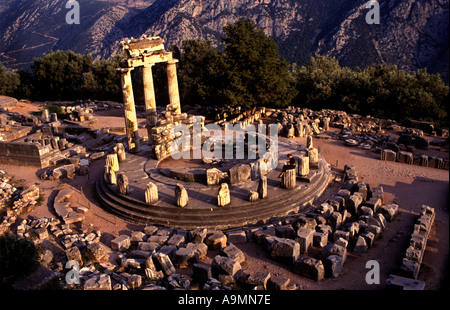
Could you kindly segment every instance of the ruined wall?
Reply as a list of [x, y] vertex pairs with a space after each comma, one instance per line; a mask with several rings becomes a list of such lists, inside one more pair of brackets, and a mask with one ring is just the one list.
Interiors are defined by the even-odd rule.
[[53, 150], [51, 146], [47, 145], [43, 146], [37, 143], [6, 142], [0, 142], [0, 163], [7, 164], [21, 165], [30, 166], [34, 166], [42, 168], [49, 166], [50, 159], [57, 155], [54, 153], [59, 153], [59, 150]]

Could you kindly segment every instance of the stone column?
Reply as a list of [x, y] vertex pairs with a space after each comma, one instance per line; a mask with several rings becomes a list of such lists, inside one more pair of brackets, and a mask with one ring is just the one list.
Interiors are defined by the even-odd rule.
[[260, 176], [260, 178], [258, 186], [258, 194], [260, 199], [263, 199], [267, 197], [267, 177], [265, 176]]
[[150, 182], [147, 185], [145, 192], [145, 199], [147, 204], [151, 204], [157, 202], [159, 198], [158, 197], [158, 191], [157, 187], [154, 183]]
[[167, 72], [168, 82], [169, 100], [169, 104], [175, 115], [176, 114], [181, 114], [181, 110], [179, 94], [178, 83], [177, 77], [176, 64], [179, 60], [172, 60], [167, 62]]
[[187, 192], [183, 185], [179, 184], [177, 184], [175, 190], [175, 195], [176, 203], [177, 207], [183, 208], [184, 207], [188, 204], [188, 200], [189, 201]]
[[156, 100], [153, 81], [152, 68], [153, 64], [143, 66], [143, 73], [144, 95], [145, 100], [146, 122], [147, 131], [148, 133], [149, 143], [152, 144], [151, 137], [151, 129], [156, 126], [157, 120], [156, 104]]
[[309, 157], [307, 156], [300, 156], [298, 160], [298, 174], [301, 176], [307, 176], [309, 173]]
[[136, 112], [135, 107], [131, 76], [131, 68], [122, 68], [121, 70], [122, 74], [121, 78], [124, 104], [125, 124], [127, 137], [128, 147], [128, 151], [135, 153], [139, 152], [140, 148], [139, 142], [138, 127]]
[[294, 169], [287, 169], [282, 177], [281, 186], [281, 187], [287, 189], [292, 189], [296, 187], [296, 170]]
[[227, 205], [230, 204], [230, 193], [229, 188], [227, 183], [222, 183], [220, 186], [218, 194], [218, 207], [222, 207]]

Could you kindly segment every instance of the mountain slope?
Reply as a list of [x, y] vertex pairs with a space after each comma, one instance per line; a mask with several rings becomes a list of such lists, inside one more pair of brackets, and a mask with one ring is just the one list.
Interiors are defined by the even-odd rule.
[[143, 34], [163, 37], [167, 48], [173, 44], [180, 46], [183, 40], [193, 38], [212, 40], [214, 46], [221, 47], [224, 26], [241, 18], [250, 18], [279, 44], [281, 54], [289, 61], [304, 65], [314, 53], [335, 56], [343, 66], [364, 67], [373, 63], [392, 63], [409, 72], [426, 67], [430, 73], [440, 73], [448, 83], [448, 28], [448, 0], [381, 0], [381, 25], [368, 25], [365, 21], [365, 16], [369, 10], [365, 8], [366, 0], [157, 0], [141, 1], [138, 9], [124, 0], [79, 0], [81, 11], [81, 25], [69, 25], [65, 24], [65, 16], [68, 11], [65, 7], [67, 0], [0, 0], [0, 34], [3, 39], [0, 43], [0, 60], [9, 68], [17, 68], [30, 63], [33, 58], [51, 50], [70, 49], [80, 53], [92, 53], [95, 59], [109, 57], [120, 52], [119, 41], [125, 37], [138, 37]]

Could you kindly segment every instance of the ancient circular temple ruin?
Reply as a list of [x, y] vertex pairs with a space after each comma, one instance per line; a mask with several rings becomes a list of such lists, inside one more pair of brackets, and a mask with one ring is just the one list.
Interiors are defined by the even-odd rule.
[[[165, 51], [162, 39], [145, 37], [121, 42], [126, 55], [121, 65], [125, 120], [127, 141], [126, 146], [119, 144], [114, 148], [114, 153], [107, 156], [104, 175], [97, 182], [97, 195], [103, 207], [114, 214], [132, 222], [142, 224], [156, 224], [170, 227], [195, 228], [199, 227], [225, 229], [263, 223], [273, 217], [286, 215], [291, 212], [296, 212], [316, 199], [323, 193], [329, 183], [330, 167], [310, 142], [305, 146], [290, 143], [288, 139], [278, 137], [279, 128], [276, 124], [270, 128], [262, 122], [261, 116], [265, 114], [265, 108], [244, 111], [232, 120], [216, 122], [205, 127], [205, 117], [181, 113], [175, 62], [171, 53]], [[130, 71], [139, 66], [143, 66], [146, 124], [148, 136], [147, 143], [139, 135]], [[157, 114], [151, 67], [160, 62], [167, 64], [168, 85], [170, 102], [163, 113]], [[283, 166], [288, 159], [287, 154], [292, 154], [297, 165], [280, 177]]]

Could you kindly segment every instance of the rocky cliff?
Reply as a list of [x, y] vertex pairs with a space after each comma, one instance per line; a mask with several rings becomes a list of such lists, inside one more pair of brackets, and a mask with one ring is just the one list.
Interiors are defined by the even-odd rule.
[[430, 73], [441, 73], [448, 82], [448, 47], [449, 15], [448, 0], [379, 0], [381, 23], [377, 25], [368, 25], [364, 19], [369, 10], [365, 8], [366, 0], [156, 0], [140, 1], [138, 9], [133, 1], [117, 0], [106, 0], [98, 1], [79, 0], [81, 11], [81, 25], [69, 25], [65, 24], [66, 0], [15, 0], [8, 2], [0, 0], [0, 34], [3, 38], [0, 44], [0, 60], [9, 67], [31, 62], [33, 57], [54, 49], [71, 49], [77, 52], [93, 54], [94, 58], [108, 57], [119, 52], [118, 41], [125, 37], [137, 37], [144, 33], [149, 35], [164, 37], [167, 47], [173, 44], [181, 45], [182, 40], [195, 38], [211, 40], [216, 47], [221, 47], [224, 26], [241, 18], [250, 18], [278, 43], [282, 55], [289, 61], [304, 65], [314, 53], [331, 55], [339, 59], [342, 65], [364, 67], [373, 63], [393, 63], [410, 72], [420, 68], [427, 68]]

